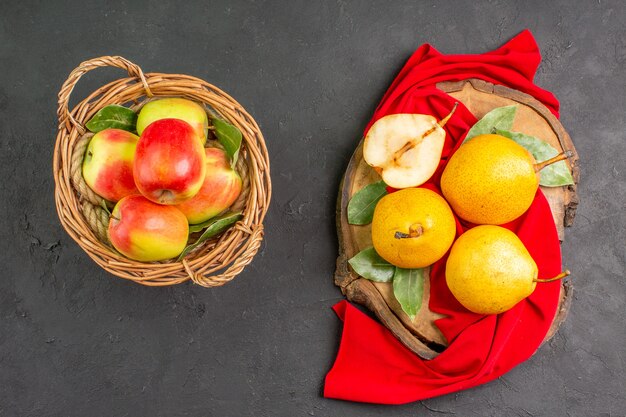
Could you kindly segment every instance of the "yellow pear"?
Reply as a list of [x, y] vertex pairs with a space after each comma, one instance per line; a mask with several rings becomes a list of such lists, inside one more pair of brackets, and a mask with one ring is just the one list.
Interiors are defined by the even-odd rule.
[[422, 114], [396, 114], [385, 116], [375, 122], [369, 130], [364, 140], [363, 155], [365, 162], [374, 168], [389, 186], [400, 189], [419, 186], [427, 181], [434, 173], [439, 165], [446, 135], [443, 127], [452, 115], [457, 105], [456, 103], [450, 114], [438, 122], [434, 116]]
[[511, 221], [522, 215], [530, 207], [539, 185], [539, 171], [547, 165], [567, 158], [566, 152], [538, 164], [532, 155], [523, 147], [512, 140], [500, 135], [486, 134], [477, 136], [463, 144], [453, 155], [448, 162], [441, 177], [441, 188], [445, 197], [457, 215], [463, 219], [476, 224], [491, 224], [500, 225]]
[[537, 279], [538, 269], [536, 264], [519, 238], [511, 231], [502, 227], [493, 225], [481, 225], [468, 230], [459, 237], [452, 247], [446, 265], [446, 282], [453, 295], [464, 307], [473, 312], [481, 314], [498, 314], [510, 309], [533, 292], [538, 282], [547, 282], [557, 280], [569, 275], [569, 270], [553, 278], [544, 280]]
[[379, 255], [388, 262], [396, 266], [409, 269], [425, 267], [432, 264], [441, 258], [448, 251], [454, 240], [456, 232], [456, 224], [452, 211], [446, 201], [438, 194], [430, 190], [422, 188], [409, 188], [386, 195], [376, 204], [372, 224], [372, 240], [374, 248]]

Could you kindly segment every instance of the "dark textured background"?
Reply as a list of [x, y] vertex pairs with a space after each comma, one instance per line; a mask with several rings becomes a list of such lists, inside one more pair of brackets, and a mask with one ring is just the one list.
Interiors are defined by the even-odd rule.
[[[298, 1], [146, 2], [128, 1], [2, 2], [0, 17], [0, 262], [0, 416], [402, 416], [455, 414], [461, 416], [613, 416], [626, 415], [626, 283], [625, 276], [626, 208], [626, 13], [623, 1], [492, 1], [454, 2]], [[444, 53], [480, 53], [497, 47], [524, 28], [532, 29], [544, 53], [536, 83], [554, 92], [562, 102], [562, 122], [569, 131], [581, 156], [580, 206], [574, 226], [567, 230], [563, 251], [564, 264], [574, 272], [575, 297], [569, 318], [554, 339], [529, 360], [502, 378], [472, 390], [399, 407], [365, 405], [323, 399], [320, 394], [325, 373], [330, 368], [338, 346], [340, 325], [329, 307], [343, 297], [332, 281], [337, 246], [334, 224], [334, 201], [342, 172], [373, 109], [401, 65], [420, 44], [428, 41]], [[253, 264], [224, 288], [207, 289], [186, 285], [160, 289], [146, 288], [115, 278], [97, 267], [62, 230], [55, 212], [51, 166], [55, 129], [56, 93], [70, 71], [83, 59], [119, 53], [149, 71], [188, 73], [220, 86], [240, 101], [261, 124], [270, 152], [274, 193], [266, 224], [266, 242]], [[74, 100], [123, 73], [112, 69], [89, 73], [74, 92]]]

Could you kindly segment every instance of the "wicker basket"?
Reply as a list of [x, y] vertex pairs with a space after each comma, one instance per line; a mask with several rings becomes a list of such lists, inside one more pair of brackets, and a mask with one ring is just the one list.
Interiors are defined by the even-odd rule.
[[[144, 285], [159, 286], [178, 284], [189, 280], [206, 287], [220, 286], [230, 281], [248, 265], [259, 249], [263, 236], [263, 220], [270, 201], [271, 187], [268, 156], [263, 137], [257, 124], [241, 105], [221, 90], [198, 78], [180, 74], [144, 73], [138, 66], [119, 56], [106, 56], [85, 61], [72, 71], [59, 92], [58, 111], [59, 125], [54, 154], [55, 199], [58, 214], [64, 228], [95, 262], [112, 274]], [[187, 98], [204, 104], [208, 111], [217, 113], [242, 131], [243, 139], [237, 168], [243, 180], [243, 191], [233, 208], [242, 210], [243, 218], [223, 234], [208, 240], [181, 261], [170, 261], [155, 263], [137, 262], [122, 256], [111, 247], [107, 240], [108, 212], [103, 208], [104, 201], [87, 187], [82, 177], [81, 168], [84, 152], [90, 136], [83, 126], [97, 111], [110, 104], [131, 105], [136, 109], [151, 98], [159, 96], [174, 96]], [[120, 79], [103, 86], [91, 94], [70, 111], [68, 105], [70, 95], [75, 85], [86, 72], [106, 65], [128, 71], [129, 77]]]

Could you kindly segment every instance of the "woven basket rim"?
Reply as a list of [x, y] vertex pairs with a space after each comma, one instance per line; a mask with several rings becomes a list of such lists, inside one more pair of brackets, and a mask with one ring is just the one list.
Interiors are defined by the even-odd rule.
[[[149, 286], [163, 286], [177, 284], [190, 280], [197, 284], [208, 287], [220, 286], [230, 281], [249, 264], [259, 249], [263, 238], [263, 221], [271, 199], [271, 187], [269, 159], [264, 139], [257, 123], [237, 101], [217, 87], [199, 78], [185, 74], [145, 73], [135, 64], [119, 56], [105, 56], [85, 61], [72, 71], [59, 92], [58, 111], [59, 124], [54, 151], [53, 174], [55, 181], [55, 202], [60, 222], [73, 240], [102, 268], [116, 276]], [[138, 103], [149, 98], [166, 96], [184, 97], [202, 103], [239, 128], [243, 135], [241, 158], [247, 170], [245, 181], [247, 195], [243, 211], [243, 218], [216, 240], [205, 244], [181, 261], [172, 261], [157, 263], [145, 263], [132, 260], [121, 255], [101, 241], [90, 225], [88, 218], [98, 224], [97, 216], [103, 217], [96, 207], [85, 211], [84, 207], [95, 205], [77, 190], [72, 180], [71, 163], [78, 142], [86, 131], [84, 124], [101, 108], [110, 104]], [[84, 74], [94, 69], [108, 66], [120, 68], [127, 71], [128, 77], [120, 78], [101, 86], [79, 102], [71, 111], [68, 107], [69, 98], [75, 85]]]

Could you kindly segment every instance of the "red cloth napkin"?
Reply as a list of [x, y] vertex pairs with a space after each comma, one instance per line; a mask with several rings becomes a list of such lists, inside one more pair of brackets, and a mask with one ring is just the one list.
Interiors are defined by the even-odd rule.
[[[333, 307], [344, 325], [339, 351], [334, 365], [326, 376], [324, 397], [372, 403], [400, 404], [442, 395], [482, 384], [500, 376], [531, 356], [543, 340], [553, 320], [559, 300], [560, 282], [538, 284], [533, 294], [505, 313], [487, 316], [472, 313], [461, 306], [451, 294], [445, 282], [445, 267], [447, 256], [432, 266], [430, 278], [431, 290], [429, 307], [433, 311], [447, 316], [435, 322], [449, 342], [449, 347], [433, 360], [424, 360], [407, 349], [384, 327], [344, 300]], [[542, 102], [557, 116], [559, 103], [551, 93], [536, 86], [532, 81], [541, 58], [537, 44], [529, 31], [524, 31], [498, 49], [482, 55], [443, 55], [427, 44], [420, 47], [409, 60], [386, 93], [367, 128], [382, 116], [397, 113], [416, 113], [431, 114], [440, 119], [450, 112], [455, 100], [435, 87], [437, 82], [478, 78], [524, 91]], [[537, 264], [540, 278], [549, 278], [561, 272], [561, 257], [559, 240], [549, 205], [542, 192], [538, 191], [530, 208], [522, 217], [505, 226], [518, 235]], [[441, 172], [448, 158], [460, 144], [468, 130], [477, 120], [462, 104], [445, 127], [447, 134], [441, 165], [427, 187], [437, 191]], [[463, 233], [463, 227], [457, 222], [458, 233]]]

